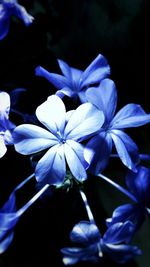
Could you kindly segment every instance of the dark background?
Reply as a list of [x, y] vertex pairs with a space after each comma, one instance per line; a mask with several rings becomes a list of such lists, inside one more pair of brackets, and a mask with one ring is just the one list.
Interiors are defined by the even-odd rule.
[[[18, 2], [26, 7], [27, 11], [35, 17], [34, 23], [26, 28], [21, 21], [15, 18], [11, 18], [9, 34], [0, 43], [0, 90], [4, 90], [9, 93], [16, 88], [23, 88], [27, 90], [19, 96], [17, 107], [21, 112], [31, 115], [35, 112], [36, 107], [44, 101], [48, 95], [55, 93], [54, 87], [45, 79], [35, 76], [35, 68], [39, 65], [52, 72], [60, 72], [57, 62], [58, 58], [64, 60], [71, 66], [84, 70], [99, 53], [106, 57], [111, 68], [110, 78], [115, 81], [118, 91], [118, 109], [128, 103], [136, 103], [141, 105], [146, 112], [150, 113], [149, 94], [149, 81], [150, 43], [149, 39], [150, 33], [150, 0], [144, 0], [81, 0], [45, 0], [33, 1], [26, 0]], [[8, 250], [0, 256], [0, 267], [10, 267], [63, 266], [61, 262], [60, 248], [69, 244], [69, 233], [75, 223], [87, 218], [81, 199], [76, 190], [72, 189], [69, 193], [60, 190], [51, 197], [45, 196], [29, 209], [22, 217], [16, 227], [14, 239]], [[105, 230], [104, 220], [111, 215], [114, 208], [121, 204], [129, 202], [126, 198], [99, 179], [91, 178], [85, 183], [85, 189], [97, 223], [101, 231]], [[29, 159], [14, 152], [13, 148], [9, 147], [7, 153], [0, 161], [0, 200], [2, 205], [13, 188], [33, 171], [30, 165]], [[147, 219], [137, 236], [135, 242], [143, 251], [143, 255], [125, 266], [149, 267], [150, 263], [149, 251], [150, 245], [149, 220]], [[139, 147], [141, 153], [150, 153], [150, 142], [148, 125], [128, 131]], [[123, 184], [125, 171], [118, 159], [111, 161], [107, 173], [110, 177]], [[36, 192], [35, 182], [33, 182], [18, 194], [19, 202], [23, 203]], [[11, 119], [17, 124], [23, 123], [21, 117], [10, 114]], [[89, 263], [76, 266], [93, 266]], [[110, 263], [112, 267], [119, 265]], [[142, 163], [149, 166], [149, 162]]]

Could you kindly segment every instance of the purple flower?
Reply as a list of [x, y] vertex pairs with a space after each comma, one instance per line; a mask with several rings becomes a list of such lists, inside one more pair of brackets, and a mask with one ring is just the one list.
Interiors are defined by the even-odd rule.
[[0, 40], [1, 40], [6, 37], [7, 34], [9, 30], [10, 24], [10, 18], [11, 16], [15, 16], [22, 20], [26, 26], [30, 25], [33, 21], [34, 18], [30, 15], [29, 15], [24, 7], [18, 4], [17, 0], [1, 0], [0, 3]]
[[134, 226], [131, 222], [128, 221], [124, 223], [117, 223], [108, 228], [102, 237], [96, 225], [90, 222], [86, 221], [81, 221], [73, 227], [70, 236], [70, 240], [77, 245], [73, 247], [66, 247], [61, 250], [63, 257], [63, 263], [66, 265], [72, 265], [78, 262], [83, 261], [98, 262], [103, 259], [103, 255], [109, 257], [114, 261], [118, 263], [124, 263], [128, 261], [137, 255], [141, 255], [141, 251], [135, 246], [129, 245], [133, 234]]
[[86, 102], [86, 98], [85, 93], [88, 87], [95, 84], [99, 83], [110, 74], [110, 68], [105, 57], [100, 54], [99, 54], [85, 70], [86, 71], [82, 71], [78, 69], [71, 67], [65, 62], [61, 60], [58, 60], [58, 63], [63, 75], [48, 72], [48, 71], [43, 68], [44, 67], [38, 66], [36, 69], [36, 75], [44, 77], [55, 86], [58, 90], [56, 93], [61, 98], [65, 95], [69, 97], [73, 97], [74, 98], [79, 97], [81, 102]]
[[136, 203], [130, 204], [126, 204], [122, 205], [115, 209], [113, 213], [112, 218], [108, 218], [106, 221], [108, 226], [112, 225], [115, 223], [120, 222], [124, 222], [128, 220], [132, 221], [135, 225], [136, 226], [135, 230], [139, 229], [139, 228], [142, 224], [144, 221], [146, 214], [148, 214], [150, 206], [150, 169], [147, 168], [143, 166], [139, 166], [138, 169], [137, 173], [131, 172], [133, 171], [128, 171], [128, 173], [126, 177], [126, 183], [129, 190], [135, 197], [136, 201]]
[[88, 101], [96, 106], [99, 110], [103, 111], [105, 118], [104, 126], [100, 129], [99, 133], [92, 138], [87, 145], [85, 151], [85, 158], [90, 165], [90, 168], [92, 172], [97, 174], [105, 168], [112, 150], [112, 146], [114, 145], [121, 160], [123, 164], [133, 171], [136, 171], [136, 166], [139, 161], [138, 149], [136, 145], [133, 141], [124, 131], [124, 129], [128, 128], [141, 126], [145, 124], [150, 122], [150, 114], [146, 114], [140, 105], [136, 104], [128, 104], [115, 114], [116, 110], [117, 102], [117, 94], [116, 87], [114, 83], [111, 79], [104, 79], [101, 83], [99, 87], [95, 88], [89, 88], [86, 92], [86, 97]]
[[5, 93], [7, 92], [0, 91], [0, 158], [4, 156], [7, 150], [6, 144], [7, 145], [12, 145], [13, 143], [12, 132], [15, 127], [15, 126], [9, 119], [10, 103], [10, 99], [9, 94]]
[[87, 178], [86, 169], [88, 165], [84, 158], [83, 151], [83, 146], [79, 143], [92, 135], [96, 131], [100, 129], [104, 121], [103, 113], [91, 104], [87, 103], [81, 105], [75, 110], [66, 112], [65, 106], [62, 100], [57, 95], [52, 95], [42, 104], [36, 109], [36, 115], [38, 119], [47, 129], [47, 130], [35, 125], [25, 124], [16, 127], [14, 133], [14, 137], [15, 149], [20, 153], [26, 155], [33, 154], [44, 150], [45, 154], [36, 165], [35, 175], [38, 182], [44, 181], [44, 183], [55, 185], [61, 185], [64, 181], [66, 173], [66, 161], [71, 171], [71, 172], [76, 179], [81, 182]]

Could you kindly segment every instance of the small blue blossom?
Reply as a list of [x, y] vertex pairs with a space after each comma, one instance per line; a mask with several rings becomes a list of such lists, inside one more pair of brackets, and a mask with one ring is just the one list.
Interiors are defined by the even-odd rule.
[[138, 127], [150, 122], [150, 114], [146, 114], [140, 105], [131, 103], [132, 104], [128, 104], [115, 114], [116, 110], [117, 102], [117, 94], [116, 87], [114, 83], [111, 79], [104, 79], [101, 83], [99, 87], [95, 88], [89, 88], [86, 92], [86, 97], [88, 101], [104, 112], [105, 120], [104, 124], [97, 135], [92, 138], [87, 145], [85, 151], [85, 158], [90, 165], [90, 169], [92, 172], [97, 174], [105, 168], [108, 162], [112, 149], [113, 143], [115, 147], [120, 158], [122, 162], [125, 166], [133, 171], [136, 171], [136, 166], [139, 162], [139, 157], [137, 145], [133, 141], [124, 131], [124, 129], [132, 127]]
[[139, 166], [138, 168], [138, 172], [136, 173], [129, 171], [126, 177], [126, 183], [129, 190], [134, 196], [136, 200], [136, 203], [130, 204], [125, 204], [120, 206], [114, 210], [112, 217], [107, 219], [107, 225], [109, 226], [115, 223], [119, 222], [123, 222], [127, 220], [127, 219], [133, 222], [136, 226], [135, 230], [139, 229], [139, 228], [145, 220], [145, 216], [149, 213], [150, 203], [150, 169], [147, 168], [143, 166]]
[[35, 171], [35, 175], [38, 182], [44, 181], [44, 183], [55, 185], [61, 185], [64, 181], [66, 174], [66, 161], [74, 177], [80, 182], [84, 181], [87, 177], [86, 169], [88, 165], [84, 159], [83, 146], [79, 143], [92, 135], [96, 131], [100, 129], [104, 121], [103, 113], [100, 111], [90, 103], [81, 104], [76, 110], [66, 112], [65, 106], [62, 100], [57, 95], [52, 95], [36, 109], [36, 115], [38, 119], [48, 130], [42, 128], [38, 126], [29, 124], [24, 124], [16, 127], [14, 133], [14, 142], [16, 151], [25, 155], [33, 154], [45, 150], [47, 150], [45, 154], [36, 165]]
[[33, 22], [34, 18], [29, 14], [27, 12], [25, 8], [19, 4], [18, 4], [17, 0], [1, 0], [0, 3], [0, 40], [1, 40], [6, 37], [6, 36], [8, 33], [10, 25], [10, 18], [11, 16], [15, 16], [22, 20], [26, 26], [30, 25]]
[[98, 262], [102, 260], [103, 256], [108, 256], [114, 261], [118, 263], [124, 263], [128, 261], [134, 257], [141, 254], [141, 251], [137, 247], [127, 244], [130, 242], [133, 235], [134, 227], [132, 223], [128, 221], [124, 223], [117, 223], [111, 226], [105, 233], [102, 237], [96, 225], [90, 222], [86, 221], [82, 221], [75, 225], [72, 230], [70, 236], [71, 241], [78, 245], [74, 247], [66, 247], [61, 250], [63, 257], [63, 263], [66, 265], [72, 265], [77, 263], [81, 261]]
[[48, 72], [48, 71], [43, 68], [44, 67], [38, 66], [36, 69], [36, 75], [44, 77], [55, 86], [58, 90], [56, 94], [61, 98], [65, 95], [69, 97], [73, 97], [74, 98], [79, 97], [79, 98], [82, 103], [86, 102], [86, 98], [85, 93], [87, 88], [92, 85], [98, 84], [105, 78], [109, 76], [110, 72], [110, 68], [107, 62], [107, 61], [103, 55], [99, 54], [85, 70], [86, 71], [82, 71], [78, 69], [71, 67], [65, 62], [61, 60], [58, 60], [58, 63], [63, 75]]
[[0, 158], [4, 156], [7, 150], [6, 144], [7, 145], [12, 145], [13, 143], [12, 132], [15, 127], [15, 125], [9, 120], [10, 104], [10, 96], [6, 92], [0, 91]]

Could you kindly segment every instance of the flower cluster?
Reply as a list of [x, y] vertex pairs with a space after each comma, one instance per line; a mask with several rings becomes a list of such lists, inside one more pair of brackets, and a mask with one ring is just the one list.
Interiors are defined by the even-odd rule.
[[[62, 60], [57, 60], [62, 74], [53, 73], [49, 72], [41, 66], [36, 66], [35, 75], [45, 78], [57, 89], [56, 94], [49, 94], [43, 103], [39, 104], [35, 111], [36, 123], [25, 123], [17, 125], [8, 118], [11, 111], [10, 95], [4, 91], [0, 91], [0, 158], [4, 157], [9, 145], [13, 146], [15, 152], [29, 157], [34, 172], [15, 188], [0, 210], [0, 253], [5, 252], [13, 240], [14, 229], [22, 214], [51, 186], [56, 190], [67, 187], [68, 191], [73, 185], [77, 186], [86, 209], [88, 220], [82, 220], [74, 226], [70, 234], [70, 239], [74, 246], [61, 248], [62, 260], [65, 265], [72, 265], [82, 261], [101, 262], [108, 258], [120, 264], [127, 262], [136, 256], [141, 255], [141, 249], [131, 243], [136, 233], [140, 228], [150, 211], [150, 168], [141, 165], [141, 155], [137, 145], [125, 131], [129, 128], [142, 126], [150, 122], [150, 114], [147, 114], [139, 104], [131, 103], [117, 111], [117, 89], [115, 83], [110, 77], [110, 67], [105, 57], [99, 54], [84, 71], [70, 66]], [[123, 204], [115, 209], [111, 218], [107, 218], [105, 225], [106, 230], [102, 234], [96, 223], [84, 192], [84, 182], [94, 175], [104, 180], [129, 197], [132, 203]], [[10, 1], [0, 1], [0, 39], [4, 38], [8, 32], [10, 20], [10, 16], [14, 15], [22, 19], [26, 26], [32, 23], [33, 17], [26, 12], [25, 8], [18, 4], [16, 0]], [[114, 149], [121, 162], [127, 170], [125, 177], [126, 189], [117, 184], [111, 179], [102, 174], [109, 165], [109, 161]], [[35, 178], [36, 183], [43, 186], [27, 203], [17, 210], [16, 200], [17, 202], [16, 192], [28, 182], [31, 178]], [[78, 103], [76, 109], [68, 110], [67, 101], [68, 97], [73, 104]], [[13, 98], [17, 98], [17, 94], [21, 92], [16, 89], [13, 93]], [[26, 114], [22, 114], [25, 122]]]

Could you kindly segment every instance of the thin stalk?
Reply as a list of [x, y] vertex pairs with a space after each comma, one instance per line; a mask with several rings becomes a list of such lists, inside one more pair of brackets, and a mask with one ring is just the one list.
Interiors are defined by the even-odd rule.
[[84, 203], [87, 213], [89, 220], [91, 223], [95, 224], [95, 222], [92, 212], [88, 203], [87, 198], [85, 194], [82, 190], [80, 190], [80, 194]]
[[[143, 160], [150, 160], [150, 154], [139, 154], [140, 159]], [[111, 154], [110, 156], [113, 158], [119, 158], [118, 154]]]
[[101, 174], [98, 174], [97, 176], [103, 179], [110, 184], [116, 188], [121, 192], [127, 196], [132, 200], [135, 202], [137, 202], [136, 198], [133, 196], [135, 195], [133, 195], [127, 190], [113, 181], [107, 177]]
[[46, 184], [41, 190], [28, 201], [23, 207], [19, 209], [16, 213], [18, 217], [22, 215], [36, 200], [47, 190], [50, 185], [48, 184]]
[[30, 179], [34, 177], [34, 173], [29, 176], [17, 186], [14, 190], [15, 191], [19, 190], [19, 189], [25, 185], [29, 180], [32, 180]]

